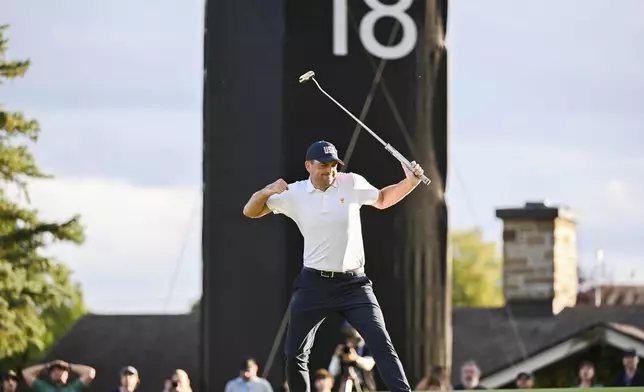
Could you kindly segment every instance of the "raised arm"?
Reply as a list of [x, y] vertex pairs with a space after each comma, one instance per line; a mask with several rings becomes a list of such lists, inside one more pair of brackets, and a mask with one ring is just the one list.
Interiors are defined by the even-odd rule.
[[79, 378], [82, 383], [87, 386], [91, 381], [95, 378], [96, 372], [94, 368], [86, 365], [78, 364], [70, 364], [69, 366], [70, 370], [79, 375]]
[[24, 381], [30, 388], [34, 382], [42, 371], [47, 368], [49, 364], [45, 364], [40, 364], [31, 366], [27, 368], [23, 369], [22, 373]]
[[277, 181], [254, 193], [244, 207], [243, 212], [244, 215], [250, 218], [260, 218], [271, 212], [271, 209], [266, 204], [268, 200], [272, 195], [281, 193], [288, 190], [288, 184], [282, 179], [278, 179]]
[[405, 175], [405, 179], [396, 184], [390, 185], [380, 190], [378, 200], [373, 203], [372, 206], [379, 209], [385, 209], [394, 205], [407, 196], [412, 191], [416, 188], [421, 181], [419, 177], [425, 172], [416, 162], [411, 162], [414, 170], [410, 171], [406, 166], [402, 165]]

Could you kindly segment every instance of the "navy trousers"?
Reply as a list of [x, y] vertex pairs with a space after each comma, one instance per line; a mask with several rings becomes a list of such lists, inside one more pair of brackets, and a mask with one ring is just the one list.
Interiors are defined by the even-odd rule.
[[390, 392], [410, 392], [411, 388], [405, 374], [400, 360], [394, 348], [386, 328], [382, 312], [372, 288], [372, 283], [367, 276], [339, 277], [324, 277], [314, 271], [304, 268], [297, 278], [291, 300], [290, 317], [285, 346], [287, 379], [290, 392], [311, 392], [308, 364], [310, 354], [318, 328], [331, 312], [336, 312], [346, 319], [361, 335], [373, 356], [379, 372]]

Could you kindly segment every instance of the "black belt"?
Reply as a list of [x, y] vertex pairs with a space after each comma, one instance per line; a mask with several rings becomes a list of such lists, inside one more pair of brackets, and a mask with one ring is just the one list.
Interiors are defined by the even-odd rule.
[[304, 267], [304, 271], [305, 270], [315, 273], [317, 275], [327, 278], [344, 278], [364, 276], [365, 274], [363, 269], [359, 269], [346, 271], [342, 272], [328, 271], [319, 270], [307, 267]]

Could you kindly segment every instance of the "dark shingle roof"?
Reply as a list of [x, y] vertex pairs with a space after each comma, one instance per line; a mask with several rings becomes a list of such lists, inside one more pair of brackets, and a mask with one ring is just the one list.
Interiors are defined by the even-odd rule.
[[44, 361], [62, 359], [70, 362], [92, 366], [97, 370], [97, 376], [88, 390], [105, 392], [118, 386], [119, 378], [118, 373], [122, 366], [131, 365], [138, 369], [142, 381], [140, 392], [160, 392], [163, 388], [163, 382], [174, 369], [183, 368], [190, 377], [194, 389], [198, 391], [199, 373], [198, 359], [199, 351], [199, 315], [87, 315], [78, 320], [74, 326], [53, 348]]
[[615, 323], [644, 328], [644, 306], [626, 306], [596, 307], [582, 306], [566, 309], [556, 316], [524, 317], [510, 317], [510, 313], [503, 308], [497, 309], [455, 309], [453, 315], [453, 378], [455, 383], [458, 376], [458, 366], [469, 358], [477, 361], [484, 375], [501, 370], [527, 357], [535, 354], [567, 340], [578, 333], [594, 325], [602, 323]]

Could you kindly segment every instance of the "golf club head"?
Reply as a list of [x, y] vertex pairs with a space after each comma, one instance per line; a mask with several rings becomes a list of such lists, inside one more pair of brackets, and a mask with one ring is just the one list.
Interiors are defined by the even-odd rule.
[[299, 83], [303, 83], [308, 81], [314, 77], [315, 75], [314, 71], [309, 71], [299, 77]]

